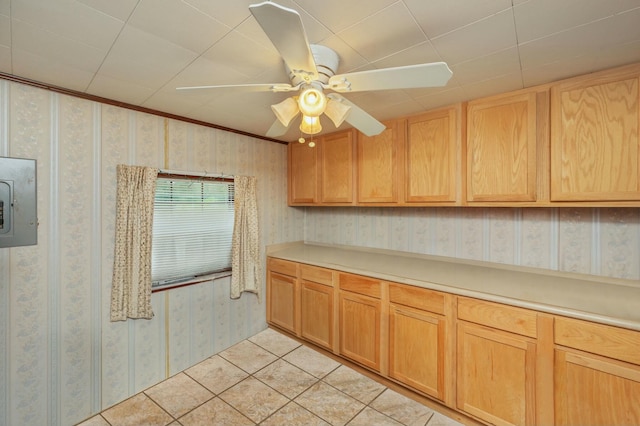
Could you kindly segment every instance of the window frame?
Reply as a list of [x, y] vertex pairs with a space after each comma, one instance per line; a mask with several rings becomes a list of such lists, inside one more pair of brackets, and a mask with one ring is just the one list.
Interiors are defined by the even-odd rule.
[[[232, 267], [230, 263], [229, 267], [222, 270], [199, 275], [172, 283], [161, 285], [152, 286], [152, 293], [160, 292], [164, 291], [193, 285], [205, 282], [214, 281], [218, 279], [231, 276], [232, 272]], [[235, 180], [233, 176], [223, 175], [216, 176], [206, 175], [200, 175], [187, 173], [160, 171], [157, 176], [157, 179], [195, 180], [196, 181], [210, 181], [231, 183], [235, 185]], [[154, 204], [154, 214], [155, 212], [155, 202]]]

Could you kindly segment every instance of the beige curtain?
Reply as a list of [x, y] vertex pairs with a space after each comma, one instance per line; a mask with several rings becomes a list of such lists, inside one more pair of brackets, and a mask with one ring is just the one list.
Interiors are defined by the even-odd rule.
[[234, 181], [234, 227], [232, 241], [232, 263], [231, 298], [239, 298], [242, 292], [252, 292], [260, 295], [259, 286], [260, 268], [258, 212], [257, 204], [256, 177], [244, 176], [235, 176]]
[[116, 230], [114, 264], [111, 294], [111, 321], [123, 321], [129, 318], [142, 318], [149, 319], [153, 317], [153, 313], [151, 305], [151, 266], [152, 232], [155, 187], [158, 169], [149, 167], [118, 165], [117, 170]]

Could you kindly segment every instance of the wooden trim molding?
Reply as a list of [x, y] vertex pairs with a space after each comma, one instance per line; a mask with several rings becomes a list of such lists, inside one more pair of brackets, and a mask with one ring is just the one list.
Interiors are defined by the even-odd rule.
[[43, 89], [62, 94], [76, 97], [96, 102], [150, 114], [202, 126], [212, 128], [263, 140], [287, 145], [287, 142], [226, 127], [215, 124], [157, 110], [114, 100], [109, 98], [102, 97], [49, 84], [2, 72], [0, 72], [0, 78], [5, 80]]

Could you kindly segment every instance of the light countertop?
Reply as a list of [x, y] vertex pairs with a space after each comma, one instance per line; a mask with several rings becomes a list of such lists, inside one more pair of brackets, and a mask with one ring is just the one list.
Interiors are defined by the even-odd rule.
[[420, 287], [512, 305], [565, 316], [593, 321], [640, 331], [640, 281], [560, 272], [548, 270], [409, 253], [360, 247], [297, 243], [278, 244], [266, 248], [268, 256]]

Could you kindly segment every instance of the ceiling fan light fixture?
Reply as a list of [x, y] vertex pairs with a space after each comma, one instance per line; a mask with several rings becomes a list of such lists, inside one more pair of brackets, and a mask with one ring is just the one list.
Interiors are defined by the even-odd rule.
[[294, 98], [290, 97], [275, 105], [271, 105], [271, 108], [277, 118], [282, 124], [283, 126], [288, 127], [291, 120], [297, 116], [299, 112], [298, 105]]
[[342, 124], [349, 114], [351, 110], [351, 106], [346, 105], [341, 102], [337, 100], [329, 99], [325, 111], [325, 115], [331, 119], [337, 129]]
[[303, 115], [300, 126], [300, 131], [305, 134], [312, 135], [316, 134], [322, 131], [322, 127], [320, 123], [320, 120], [318, 116], [311, 116]]
[[310, 117], [318, 117], [323, 113], [327, 105], [327, 99], [322, 91], [315, 87], [308, 87], [302, 91], [298, 99], [298, 106], [303, 115]]

